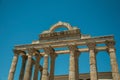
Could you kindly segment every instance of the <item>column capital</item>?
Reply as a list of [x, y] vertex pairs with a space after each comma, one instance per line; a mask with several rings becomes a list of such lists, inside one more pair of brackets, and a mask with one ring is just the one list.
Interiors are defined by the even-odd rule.
[[28, 48], [27, 51], [28, 51], [28, 55], [31, 55], [32, 56], [38, 53], [38, 52], [39, 51], [34, 48]]
[[75, 44], [72, 44], [68, 45], [69, 50], [72, 51], [77, 51], [78, 49], [76, 45]]
[[96, 45], [96, 42], [94, 41], [91, 41], [87, 42], [87, 45], [89, 49], [95, 49]]
[[114, 48], [115, 42], [114, 40], [108, 40], [105, 42], [108, 48]]
[[57, 56], [57, 54], [55, 53], [51, 53], [50, 56], [52, 58], [56, 58]]
[[14, 55], [19, 55], [20, 53], [24, 53], [24, 51], [20, 50], [13, 49]]
[[56, 54], [54, 49], [52, 48], [50, 52], [50, 57], [52, 58], [56, 58], [57, 56], [57, 54]]
[[50, 46], [46, 47], [43, 48], [46, 54], [54, 53], [54, 49]]
[[75, 52], [75, 56], [78, 56], [79, 58], [80, 52], [78, 50], [77, 46], [74, 44], [70, 44], [72, 45], [68, 45], [69, 50]]
[[41, 55], [39, 50], [35, 50], [34, 54], [36, 58], [41, 58], [42, 57], [42, 53]]
[[37, 61], [38, 60], [39, 61], [41, 57], [43, 57], [40, 53], [35, 55]]

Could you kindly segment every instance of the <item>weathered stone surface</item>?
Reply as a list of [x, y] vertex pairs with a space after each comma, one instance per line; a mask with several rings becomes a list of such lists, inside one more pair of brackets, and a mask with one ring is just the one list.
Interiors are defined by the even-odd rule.
[[106, 40], [106, 44], [108, 48], [107, 50], [110, 56], [111, 65], [112, 69], [112, 74], [113, 80], [119, 80], [119, 76], [118, 65], [116, 59], [115, 51], [114, 44], [115, 46], [115, 41], [108, 40], [107, 42]]
[[22, 64], [20, 73], [19, 80], [23, 80], [24, 76], [26, 63], [27, 59], [27, 56], [24, 56], [23, 54], [22, 59]]
[[25, 72], [24, 79], [22, 80], [30, 80], [31, 76], [32, 64], [32, 57], [34, 52], [33, 48], [29, 48], [28, 51], [28, 57], [27, 64]]
[[15, 53], [13, 58], [10, 70], [8, 78], [8, 80], [14, 80], [14, 75], [16, 68], [18, 59], [18, 55], [19, 54]]
[[33, 80], [38, 80], [38, 76], [39, 68], [39, 62], [42, 56], [43, 55], [38, 54], [34, 56], [36, 57], [35, 67]]
[[96, 65], [96, 49], [95, 51], [96, 43], [94, 42], [88, 42], [87, 45], [88, 45], [90, 54], [89, 53], [90, 61], [90, 79], [93, 80], [98, 80], [97, 70]]
[[44, 62], [43, 67], [42, 76], [41, 80], [48, 80], [49, 79], [48, 76], [48, 58], [49, 58], [48, 54], [45, 54], [44, 57]]
[[78, 70], [79, 72], [78, 67], [78, 59], [79, 55], [78, 54], [80, 53], [78, 53], [76, 45], [69, 45], [70, 53], [70, 61], [69, 74], [69, 80], [78, 80], [78, 74], [79, 76]]
[[[120, 80], [119, 78], [118, 67], [116, 59], [114, 44], [115, 45], [114, 37], [112, 36], [90, 37], [92, 36], [88, 35], [81, 34], [80, 29], [73, 27], [69, 24], [64, 22], [58, 22], [58, 23], [54, 25], [49, 29], [51, 30], [46, 31], [39, 36], [40, 39], [36, 41], [32, 41], [34, 42], [31, 44], [21, 45], [15, 46], [15, 50], [14, 51], [15, 55], [14, 55], [10, 70], [8, 78], [8, 80], [14, 80], [14, 74], [15, 72], [18, 59], [18, 55], [26, 56], [27, 58], [27, 66], [26, 63], [26, 59], [24, 58], [22, 58], [22, 63], [20, 75], [19, 80], [31, 80], [33, 78], [33, 80], [38, 80], [38, 73], [40, 70], [41, 74], [40, 80], [56, 80], [58, 79], [54, 79], [54, 75], [55, 61], [56, 55], [65, 54], [71, 53], [70, 54], [70, 60], [69, 75], [64, 79], [67, 80], [67, 79], [71, 80], [75, 80], [82, 79], [81, 76], [77, 75], [79, 74], [79, 70], [78, 63], [80, 53], [85, 52], [89, 52], [90, 58], [90, 76], [83, 79], [99, 80], [99, 77], [97, 73], [96, 60], [96, 52], [101, 51], [108, 51], [109, 55], [110, 53], [110, 58], [112, 69], [112, 79], [115, 80]], [[55, 29], [61, 27], [61, 26], [65, 27], [69, 30], [65, 31], [59, 32], [54, 32]], [[50, 74], [48, 71], [48, 61], [49, 55], [51, 57], [50, 70]], [[39, 55], [43, 56], [44, 60], [44, 63], [42, 67], [39, 62], [40, 61], [40, 57]], [[55, 50], [56, 48], [60, 48], [67, 47], [69, 48], [66, 50]], [[32, 75], [32, 70], [33, 64], [35, 68], [34, 71], [34, 75], [33, 77]], [[106, 46], [97, 46], [97, 44], [106, 44]], [[86, 46], [85, 48], [81, 47], [80, 49], [78, 46]], [[40, 49], [44, 50], [42, 52], [38, 52], [42, 50]], [[61, 78], [60, 80], [65, 80], [63, 79]], [[24, 52], [28, 52], [28, 54], [26, 53]], [[24, 71], [25, 69], [25, 73]]]
[[50, 54], [51, 61], [50, 62], [50, 71], [49, 80], [54, 80], [54, 76], [55, 64], [55, 60], [57, 56], [58, 55], [54, 52]]

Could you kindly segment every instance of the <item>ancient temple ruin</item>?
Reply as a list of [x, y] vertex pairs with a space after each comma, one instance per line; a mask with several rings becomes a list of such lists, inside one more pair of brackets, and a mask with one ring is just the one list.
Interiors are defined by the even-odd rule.
[[[98, 77], [101, 76], [98, 74], [103, 74], [104, 77], [108, 75], [111, 79], [108, 80], [120, 80], [119, 78], [118, 65], [116, 60], [115, 45], [115, 41], [113, 36], [108, 36], [92, 37], [89, 35], [82, 34], [78, 28], [70, 25], [69, 23], [62, 22], [58, 22], [49, 29], [50, 30], [45, 31], [39, 35], [39, 40], [35, 41], [32, 42], [32, 44], [18, 45], [14, 47], [14, 54], [11, 66], [8, 77], [8, 80], [14, 80], [14, 76], [16, 68], [18, 62], [18, 58], [21, 54], [22, 60], [21, 69], [19, 77], [19, 79], [17, 80], [102, 80]], [[55, 60], [57, 57], [57, 55], [61, 55], [64, 54], [68, 54], [70, 55], [69, 64], [69, 74], [64, 78], [60, 76], [54, 76], [54, 70]], [[112, 68], [112, 72], [110, 73], [99, 73], [97, 72], [96, 61], [96, 53], [100, 51], [106, 51], [109, 53], [111, 66]], [[82, 78], [88, 75], [88, 74], [83, 75], [79, 75], [78, 59], [81, 52], [89, 52], [90, 64], [90, 75], [88, 78], [90, 79], [84, 79]], [[68, 30], [65, 31], [55, 32], [55, 28], [56, 29], [60, 27], [64, 27], [68, 29]], [[65, 50], [56, 50], [53, 48], [61, 48], [63, 47], [67, 47], [69, 49]], [[48, 59], [50, 55], [50, 73], [48, 70]], [[42, 57], [44, 58], [44, 63], [42, 67], [40, 63], [39, 63]], [[88, 47], [86, 48], [80, 48], [77, 46], [81, 46], [85, 45]], [[41, 78], [39, 79], [38, 78], [38, 72], [41, 72]], [[105, 44], [105, 46], [96, 46], [99, 44]], [[34, 72], [31, 71], [31, 70], [33, 66], [31, 65], [34, 65]], [[34, 73], [33, 78], [34, 79], [31, 79], [31, 74]], [[41, 49], [45, 50], [42, 52], [40, 52]], [[35, 59], [33, 58], [34, 56], [35, 58]]]

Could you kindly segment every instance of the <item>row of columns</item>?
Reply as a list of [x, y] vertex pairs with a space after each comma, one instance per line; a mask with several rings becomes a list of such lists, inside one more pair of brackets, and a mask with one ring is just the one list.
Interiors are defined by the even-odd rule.
[[[38, 80], [39, 64], [40, 58], [42, 57], [37, 50], [32, 49], [28, 49], [28, 55], [26, 56], [23, 55], [22, 58], [22, 63], [20, 75], [19, 80], [31, 80], [32, 62], [32, 56], [34, 56], [34, 54], [36, 59], [35, 63], [35, 67], [33, 80]], [[44, 48], [45, 53], [44, 57], [44, 61], [43, 68], [41, 74], [42, 75], [40, 80], [54, 80], [54, 73], [55, 63], [55, 59], [57, 55], [55, 53], [54, 49], [50, 47], [45, 47], [47, 48]], [[80, 53], [78, 50], [76, 45], [72, 44], [73, 45], [69, 45], [68, 47], [70, 51], [70, 59], [69, 76], [69, 80], [78, 80], [79, 78], [79, 73], [78, 60]], [[93, 80], [98, 80], [97, 70], [96, 63], [96, 52], [97, 54], [96, 47], [96, 43], [92, 41], [93, 42], [87, 42], [87, 45], [89, 49], [90, 67], [90, 79]], [[118, 67], [116, 59], [114, 44], [115, 44], [114, 41], [107, 41], [106, 43], [108, 48], [107, 50], [110, 56], [110, 58], [112, 69], [112, 74], [113, 80], [119, 80], [119, 76]], [[13, 80], [15, 71], [16, 69], [17, 62], [18, 60], [18, 56], [20, 52], [21, 54], [21, 51], [17, 50], [15, 50], [14, 53], [14, 55], [12, 63], [9, 74], [8, 79], [9, 80]], [[50, 74], [48, 74], [48, 64], [49, 54], [51, 58], [50, 67]], [[26, 63], [26, 59], [27, 61], [27, 66]], [[25, 68], [26, 65], [26, 70]], [[25, 75], [24, 73], [25, 70]]]
[[[40, 58], [42, 57], [39, 53], [39, 52], [32, 49], [28, 49], [28, 55], [26, 56], [24, 51], [16, 50], [14, 50], [14, 55], [13, 59], [9, 73], [8, 78], [8, 80], [14, 80], [14, 75], [16, 68], [16, 67], [18, 60], [19, 55], [21, 54], [22, 58], [22, 62], [21, 69], [20, 73], [19, 80], [31, 80], [32, 72], [33, 63], [35, 66], [34, 75], [33, 79], [36, 80], [38, 80], [38, 72], [40, 71], [42, 74], [42, 70], [39, 64]], [[33, 57], [32, 59], [33, 54], [33, 52], [36, 58], [36, 61], [33, 61]], [[26, 63], [27, 61], [27, 65]]]

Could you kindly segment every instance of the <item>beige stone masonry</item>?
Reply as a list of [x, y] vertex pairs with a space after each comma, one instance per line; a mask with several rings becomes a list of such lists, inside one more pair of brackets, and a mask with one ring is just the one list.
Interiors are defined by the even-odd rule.
[[113, 80], [119, 80], [119, 74], [117, 61], [116, 61], [115, 48], [114, 49], [115, 42], [113, 41], [108, 40], [107, 42], [106, 40], [106, 44], [108, 47], [108, 52], [110, 56], [111, 65], [112, 69], [112, 74]]
[[[99, 76], [97, 72], [96, 60], [96, 56], [97, 52], [102, 51], [108, 51], [108, 52], [110, 56], [110, 60], [112, 68], [112, 74], [110, 78], [108, 79], [116, 80], [120, 80], [118, 69], [118, 65], [116, 59], [115, 47], [114, 46], [115, 44], [114, 37], [113, 35], [107, 36], [92, 37], [92, 36], [84, 34], [81, 33], [80, 29], [79, 29], [76, 27], [70, 25], [69, 23], [63, 22], [62, 23], [61, 21], [56, 24], [52, 26], [49, 30], [44, 31], [43, 33], [39, 35], [39, 39], [35, 41], [32, 42], [32, 44], [18, 45], [14, 47], [14, 54], [8, 77], [8, 80], [14, 80], [14, 76], [18, 60], [19, 55], [22, 56], [22, 60], [19, 78], [19, 80], [38, 80], [39, 72], [41, 73], [40, 80], [56, 80], [54, 76], [55, 68], [55, 61], [57, 57], [55, 56], [63, 54], [68, 54], [70, 55], [69, 62], [69, 73], [67, 77], [59, 79], [58, 80], [66, 79], [67, 80], [77, 80], [82, 79], [99, 80], [100, 77]], [[79, 76], [79, 68], [81, 67], [78, 67], [79, 63], [79, 55], [83, 52], [89, 52], [90, 66], [90, 75], [86, 74], [89, 75], [85, 78], [84, 78], [81, 76]], [[55, 31], [57, 28], [61, 28], [59, 27], [64, 27], [68, 29], [68, 30], [59, 32]], [[40, 61], [43, 55], [43, 57], [44, 63], [43, 61], [43, 66], [41, 66]], [[107, 44], [103, 46], [99, 46], [99, 44]], [[50, 68], [50, 71], [48, 71], [48, 70], [49, 66]], [[34, 70], [33, 72], [33, 68], [34, 66]], [[34, 75], [32, 74], [34, 71]], [[50, 61], [50, 63], [49, 64], [49, 59]], [[50, 64], [50, 65], [51, 66], [47, 65]], [[81, 64], [80, 66], [82, 66]], [[50, 56], [50, 59], [49, 58]]]
[[42, 55], [38, 53], [38, 54], [35, 55], [36, 59], [35, 65], [34, 76], [33, 80], [38, 80], [38, 76], [39, 68], [39, 63], [42, 56]]
[[22, 56], [22, 64], [20, 73], [19, 80], [23, 80], [25, 71], [26, 62], [27, 60], [27, 56], [23, 55]]
[[18, 59], [19, 51], [15, 50], [14, 51], [14, 55], [11, 66], [8, 78], [8, 80], [14, 80], [14, 74], [15, 72]]
[[31, 75], [31, 71], [32, 67], [31, 69], [32, 65], [32, 57], [34, 52], [33, 48], [29, 48], [28, 51], [28, 57], [27, 64], [25, 72], [24, 79], [22, 80], [30, 80]]
[[88, 42], [87, 45], [88, 45], [90, 54], [89, 53], [90, 61], [90, 79], [93, 80], [98, 80], [97, 70], [96, 65], [96, 49], [95, 51], [96, 43], [94, 42]]

